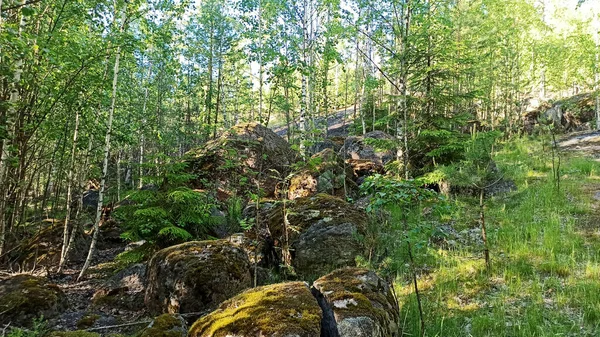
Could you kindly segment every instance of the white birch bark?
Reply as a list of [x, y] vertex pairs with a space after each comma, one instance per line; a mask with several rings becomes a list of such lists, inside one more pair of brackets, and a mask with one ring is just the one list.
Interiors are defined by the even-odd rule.
[[[117, 46], [113, 74], [111, 101], [111, 106], [109, 112], [107, 130], [105, 138], [103, 168], [99, 193], [98, 203], [96, 212], [96, 216], [93, 229], [93, 234], [92, 239], [86, 260], [78, 277], [78, 281], [81, 279], [89, 267], [94, 254], [99, 234], [99, 228], [102, 216], [104, 194], [106, 186], [106, 180], [108, 168], [108, 162], [110, 151], [110, 143], [113, 119], [115, 108], [117, 91], [119, 67], [120, 56], [121, 54], [120, 46]], [[120, 31], [122, 32], [124, 28], [122, 25]]]
[[[73, 135], [73, 139], [71, 151], [71, 155], [68, 174], [67, 181], [66, 212], [63, 233], [63, 241], [59, 265], [58, 273], [61, 273], [63, 267], [66, 262], [66, 257], [69, 240], [69, 224], [71, 212], [73, 178], [75, 162], [76, 147], [78, 138], [79, 124], [79, 110], [77, 110], [75, 117], [75, 125]], [[73, 235], [76, 235], [75, 231], [73, 231]]]

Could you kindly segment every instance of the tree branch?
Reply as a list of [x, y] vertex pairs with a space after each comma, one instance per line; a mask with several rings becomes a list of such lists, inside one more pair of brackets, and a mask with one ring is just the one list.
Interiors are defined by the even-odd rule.
[[22, 7], [23, 7], [43, 1], [41, 0], [32, 0], [22, 4], [16, 5], [11, 7], [7, 7], [0, 9], [1, 12], [3, 12], [18, 9]]

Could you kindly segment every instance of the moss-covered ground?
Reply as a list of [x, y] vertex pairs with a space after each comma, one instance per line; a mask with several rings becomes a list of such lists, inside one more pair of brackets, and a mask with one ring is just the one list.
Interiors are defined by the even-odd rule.
[[[556, 188], [552, 166], [552, 153], [547, 140], [522, 139], [505, 144], [495, 155], [496, 164], [518, 185], [518, 190], [507, 195], [491, 198], [486, 201], [486, 214], [491, 255], [491, 269], [486, 271], [481, 244], [429, 245], [427, 257], [417, 257], [416, 264], [420, 271], [418, 284], [421, 292], [427, 336], [600, 336], [600, 201], [593, 197], [600, 198], [600, 163], [589, 154], [566, 151], [561, 154], [560, 178], [560, 191]], [[401, 313], [400, 320], [404, 336], [419, 336], [420, 325], [413, 287], [408, 279], [397, 280], [396, 289], [400, 299]], [[458, 197], [451, 200], [452, 213], [446, 220], [459, 233], [477, 228], [479, 215], [478, 200]]]

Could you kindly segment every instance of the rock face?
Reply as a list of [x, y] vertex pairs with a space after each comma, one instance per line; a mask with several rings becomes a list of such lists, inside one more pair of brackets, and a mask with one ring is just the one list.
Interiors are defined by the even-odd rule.
[[368, 133], [361, 137], [347, 137], [340, 152], [345, 159], [362, 160], [367, 160], [372, 162], [376, 165], [382, 166], [395, 159], [395, 151], [378, 149], [374, 146], [367, 143], [371, 142], [377, 142], [386, 143], [384, 142], [393, 140], [393, 137], [381, 131], [374, 131]]
[[257, 123], [249, 123], [235, 126], [216, 140], [211, 141], [199, 148], [189, 151], [186, 155], [186, 161], [190, 172], [196, 174], [197, 178], [192, 182], [193, 188], [216, 190], [218, 199], [224, 200], [234, 195], [241, 195], [245, 192], [255, 190], [257, 182], [259, 183], [265, 197], [273, 196], [278, 182], [273, 176], [275, 171], [284, 178], [289, 172], [289, 166], [296, 162], [296, 154], [285, 140], [269, 129]]
[[258, 336], [265, 337], [321, 337], [321, 331], [320, 327], [322, 316], [321, 309], [305, 283], [301, 282], [292, 282], [265, 286], [251, 289], [223, 303], [217, 310], [195, 322], [189, 332], [189, 337], [254, 337]]
[[342, 159], [331, 149], [326, 149], [314, 155], [309, 159], [310, 167], [295, 174], [288, 180], [286, 194], [288, 199], [293, 200], [302, 197], [308, 197], [320, 193], [325, 193], [344, 198], [348, 196], [356, 195], [357, 187], [352, 179], [353, 173], [351, 167], [346, 165]]
[[56, 317], [67, 305], [67, 301], [65, 296], [58, 286], [49, 283], [46, 279], [22, 274], [0, 281], [0, 314], [0, 325], [4, 325], [9, 323], [13, 326], [21, 326], [28, 327], [32, 325], [33, 321], [43, 315], [46, 319]]
[[137, 337], [187, 337], [187, 328], [185, 320], [180, 316], [176, 315], [164, 314], [157, 317], [151, 322], [149, 326], [144, 329]]
[[150, 312], [157, 314], [164, 313], [181, 313], [198, 312], [215, 308], [223, 301], [252, 286], [251, 267], [248, 258], [241, 248], [235, 246], [224, 240], [215, 241], [196, 241], [170, 247], [157, 252], [149, 263], [147, 274], [147, 287], [145, 297], [145, 303]]
[[373, 272], [365, 269], [355, 268], [345, 268], [333, 272], [315, 281], [313, 285], [313, 292], [316, 296], [324, 312], [323, 326], [338, 332], [340, 337], [394, 337], [399, 336], [399, 310], [393, 294], [388, 284]]
[[339, 198], [325, 194], [318, 194], [314, 196], [297, 199], [291, 202], [275, 204], [267, 216], [262, 217], [263, 224], [258, 228], [260, 239], [273, 244], [264, 246], [273, 250], [263, 253], [264, 256], [276, 256], [274, 264], [287, 263], [292, 265], [299, 276], [306, 277], [320, 276], [336, 268], [343, 266], [354, 266], [356, 256], [364, 252], [364, 246], [356, 237], [364, 233], [367, 226], [367, 215], [361, 210], [356, 209], [345, 201]]

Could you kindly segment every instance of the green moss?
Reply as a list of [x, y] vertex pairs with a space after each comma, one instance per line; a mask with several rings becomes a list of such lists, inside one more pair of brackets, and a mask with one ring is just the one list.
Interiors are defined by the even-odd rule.
[[342, 320], [347, 317], [370, 317], [378, 321], [383, 325], [389, 320], [391, 311], [393, 311], [395, 300], [389, 288], [379, 278], [378, 283], [374, 285], [366, 281], [366, 278], [375, 276], [370, 270], [359, 268], [344, 268], [335, 271], [315, 281], [314, 287], [323, 293], [329, 303], [335, 303], [339, 301], [353, 301], [345, 307], [338, 307], [334, 308], [337, 320]]
[[285, 208], [282, 204], [276, 206], [267, 216], [264, 220], [268, 224], [271, 235], [275, 238], [282, 238], [284, 234], [284, 208], [287, 212], [287, 219], [291, 229], [289, 233], [291, 242], [295, 239], [294, 235], [302, 232], [318, 221], [323, 220], [332, 225], [351, 223], [357, 226], [358, 234], [362, 234], [366, 231], [368, 216], [362, 211], [357, 209], [342, 199], [328, 194], [320, 193], [315, 196], [300, 198], [286, 204]]
[[223, 303], [219, 309], [210, 314], [199, 319], [190, 330], [190, 337], [223, 337], [231, 334], [242, 335], [280, 335], [319, 336], [322, 313], [319, 306], [306, 285], [301, 282], [292, 282], [265, 286], [251, 289]]
[[15, 322], [19, 320], [27, 321], [39, 316], [43, 315], [47, 317], [51, 316], [66, 304], [63, 293], [58, 286], [48, 283], [45, 279], [26, 275], [18, 275], [0, 283], [0, 296], [2, 300], [0, 303], [0, 312], [4, 313], [0, 317], [0, 323]]
[[97, 333], [96, 333], [80, 330], [76, 331], [71, 331], [53, 332], [48, 336], [50, 337], [100, 337], [101, 335]]
[[90, 315], [86, 315], [79, 320], [76, 324], [77, 328], [82, 329], [86, 329], [92, 327], [96, 321], [100, 318], [100, 316], [96, 314], [92, 314]]
[[185, 331], [185, 327], [182, 321], [176, 317], [172, 315], [168, 314], [163, 314], [163, 315], [156, 317], [153, 322], [151, 327], [144, 329], [138, 337], [180, 337]]

